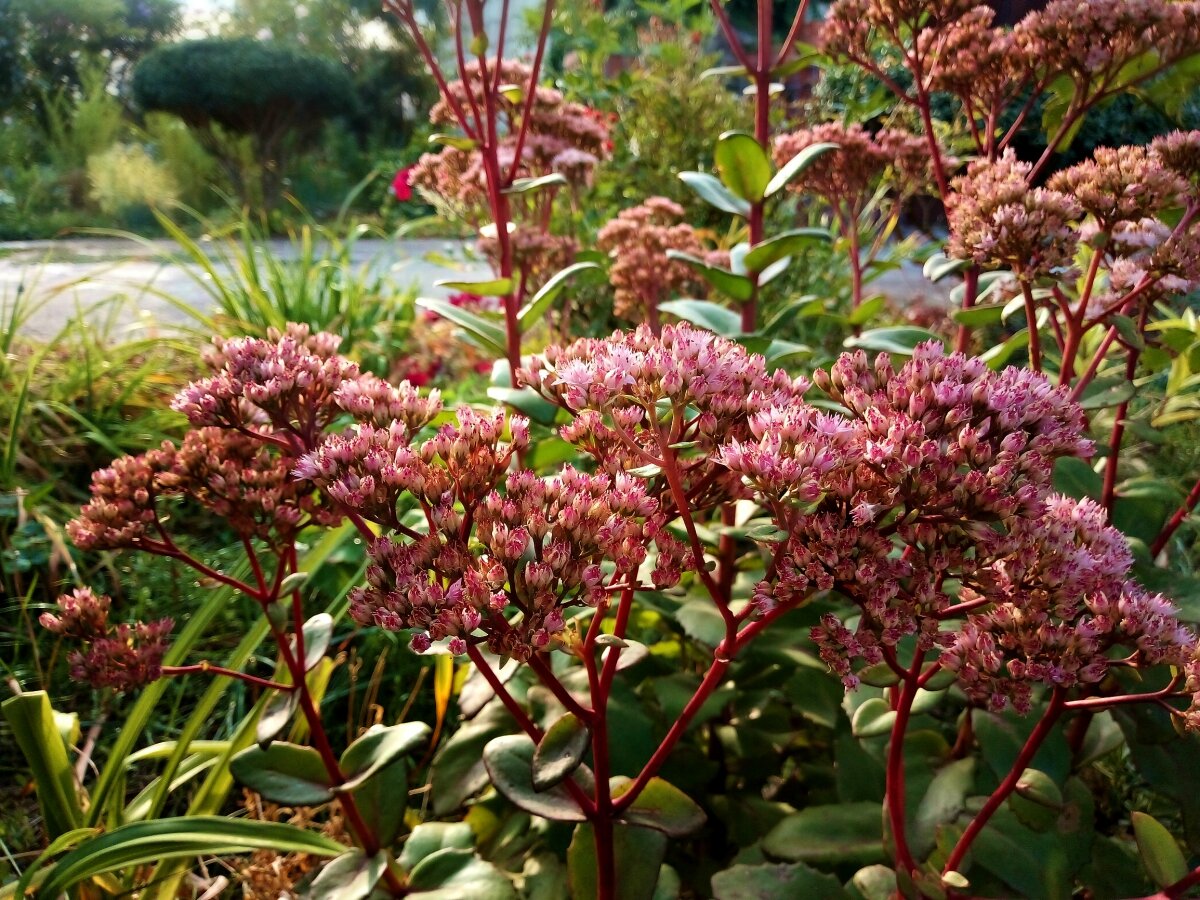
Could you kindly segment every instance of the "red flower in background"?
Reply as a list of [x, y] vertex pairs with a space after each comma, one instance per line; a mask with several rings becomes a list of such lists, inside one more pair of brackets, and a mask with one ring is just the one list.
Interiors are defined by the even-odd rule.
[[413, 191], [411, 181], [411, 173], [414, 166], [408, 166], [397, 171], [392, 183], [392, 191], [396, 199], [401, 202], [405, 202], [410, 201], [413, 197]]

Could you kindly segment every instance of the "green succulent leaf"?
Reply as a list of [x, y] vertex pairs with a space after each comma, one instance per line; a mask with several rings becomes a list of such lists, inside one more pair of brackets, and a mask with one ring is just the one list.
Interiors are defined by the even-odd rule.
[[[480, 345], [500, 356], [506, 354], [506, 336], [504, 330], [495, 322], [443, 300], [431, 298], [418, 298], [417, 305], [433, 312], [460, 327], [478, 341]], [[501, 279], [491, 282], [475, 283], [475, 287], [483, 286], [501, 293], [492, 295], [508, 294], [511, 290], [511, 281], [507, 279]], [[467, 282], [445, 283], [447, 287], [459, 286], [463, 290], [474, 290]], [[508, 286], [501, 290], [502, 283]]]
[[782, 190], [796, 177], [808, 168], [818, 159], [828, 153], [841, 148], [837, 143], [822, 142], [811, 145], [803, 149], [795, 156], [781, 167], [771, 179], [766, 187], [765, 196], [770, 197]]
[[685, 263], [717, 290], [733, 299], [744, 302], [749, 300], [753, 295], [755, 284], [749, 277], [712, 265], [697, 257], [680, 251], [668, 250], [667, 257]]
[[585, 724], [569, 711], [553, 723], [546, 731], [536, 748], [532, 760], [532, 779], [535, 790], [543, 791], [560, 783], [578, 768], [590, 744], [590, 734]]
[[476, 141], [470, 138], [460, 135], [456, 135], [444, 133], [434, 133], [429, 136], [428, 141], [431, 144], [439, 144], [452, 147], [459, 150], [466, 151], [474, 150], [478, 146]]
[[1158, 887], [1165, 888], [1179, 881], [1187, 875], [1189, 871], [1186, 860], [1175, 839], [1166, 828], [1153, 817], [1143, 812], [1134, 812], [1131, 817], [1139, 852], [1149, 874]]
[[775, 900], [786, 897], [801, 898], [808, 900], [847, 900], [850, 896], [834, 876], [814, 869], [803, 863], [736, 865], [712, 876], [713, 900]]
[[426, 822], [416, 826], [406, 840], [398, 861], [402, 869], [410, 871], [422, 860], [436, 852], [445, 849], [469, 850], [474, 846], [475, 840], [471, 826], [464, 822]]
[[741, 318], [739, 314], [725, 307], [710, 301], [694, 299], [682, 299], [663, 302], [659, 306], [659, 310], [725, 337], [734, 337], [741, 334]]
[[230, 769], [233, 775], [241, 784], [256, 791], [269, 801], [286, 805], [317, 805], [331, 800], [334, 796], [331, 782], [318, 752], [313, 748], [285, 742], [275, 742], [265, 749], [257, 746], [244, 749], [231, 760]]
[[354, 790], [372, 777], [375, 773], [404, 755], [420, 747], [428, 740], [432, 729], [424, 722], [408, 722], [389, 727], [375, 725], [345, 749], [340, 761], [341, 768], [347, 780], [336, 789], [340, 792]]
[[[585, 818], [581, 809], [562, 784], [540, 791], [533, 784], [533, 759], [536, 748], [532, 740], [526, 735], [506, 735], [493, 739], [483, 750], [483, 760], [494, 787], [512, 803], [525, 811], [554, 821], [581, 822]], [[571, 777], [590, 788], [592, 782], [591, 771], [581, 764]]]
[[847, 338], [844, 342], [844, 346], [849, 349], [862, 349], [873, 352], [884, 352], [897, 355], [910, 356], [917, 345], [927, 341], [942, 341], [939, 336], [925, 329], [912, 326], [897, 326], [868, 330], [859, 335]]
[[753, 204], [761, 201], [771, 177], [771, 163], [765, 150], [752, 135], [738, 131], [729, 131], [720, 136], [714, 150], [714, 162], [723, 184], [736, 195]]
[[561, 173], [553, 173], [537, 177], [515, 179], [509, 187], [504, 189], [501, 193], [510, 194], [522, 194], [544, 189], [550, 187], [558, 187], [569, 184], [567, 180]]
[[317, 875], [305, 895], [309, 900], [360, 900], [369, 896], [384, 873], [387, 863], [386, 851], [380, 851], [369, 857], [358, 847], [326, 864]]
[[761, 272], [771, 265], [818, 244], [829, 244], [832, 240], [832, 235], [827, 229], [808, 227], [790, 230], [763, 241], [750, 248], [742, 261], [749, 272]]
[[750, 215], [751, 205], [728, 189], [713, 175], [697, 172], [681, 172], [679, 177], [693, 192], [710, 205], [722, 211], [745, 218]]
[[[631, 824], [655, 829], [671, 837], [682, 837], [692, 834], [701, 828], [708, 818], [698, 804], [681, 791], [662, 778], [654, 777], [649, 780], [632, 804], [622, 812], [621, 819]], [[632, 784], [626, 779], [615, 779], [611, 789], [614, 799], [622, 795]]]
[[[656, 889], [668, 841], [666, 834], [655, 830], [618, 824], [613, 827], [613, 850], [616, 872], [616, 883], [621, 886], [621, 900], [656, 900]], [[599, 900], [599, 891], [596, 879], [597, 867], [594, 832], [591, 823], [582, 823], [576, 827], [567, 854], [568, 873], [571, 900]]]
[[435, 852], [424, 858], [409, 872], [408, 886], [424, 900], [462, 900], [467, 897], [473, 900], [517, 900], [517, 893], [511, 881], [496, 867], [480, 858], [471, 850], [447, 848]]
[[[313, 616], [303, 624], [302, 631], [304, 639], [304, 671], [308, 672], [315, 668], [324, 657], [331, 641], [334, 624], [333, 618], [327, 613], [322, 612]], [[292, 646], [295, 651], [295, 642], [293, 638]]]
[[527, 330], [539, 321], [568, 282], [580, 273], [590, 271], [600, 271], [601, 267], [596, 262], [576, 262], [554, 274], [535, 294], [527, 304], [518, 312], [518, 321], [523, 332]]
[[786, 861], [823, 865], [850, 863], [865, 865], [885, 862], [887, 858], [882, 841], [882, 809], [880, 804], [871, 802], [853, 802], [835, 805], [813, 806], [787, 817], [773, 828], [763, 840], [763, 849], [769, 856]]
[[970, 261], [948, 257], [942, 252], [936, 252], [927, 259], [923, 267], [923, 274], [931, 281], [935, 283], [950, 275], [963, 270], [969, 267]]

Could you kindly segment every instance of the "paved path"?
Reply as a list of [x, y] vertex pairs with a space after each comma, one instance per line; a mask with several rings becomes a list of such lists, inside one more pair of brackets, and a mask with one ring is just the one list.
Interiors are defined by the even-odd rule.
[[[175, 244], [165, 240], [146, 244], [112, 239], [73, 239], [60, 241], [0, 243], [0, 314], [20, 292], [28, 302], [40, 304], [22, 328], [24, 334], [45, 338], [54, 334], [81, 310], [112, 308], [103, 302], [115, 297], [125, 299], [114, 311], [116, 327], [197, 325], [197, 321], [162, 295], [208, 312], [213, 301], [178, 254]], [[489, 269], [479, 260], [470, 258], [462, 241], [425, 239], [398, 241], [364, 239], [355, 244], [352, 257], [354, 268], [368, 265], [387, 273], [400, 290], [414, 285], [421, 296], [444, 296], [446, 291], [434, 285], [438, 279], [484, 277]], [[930, 284], [916, 264], [905, 264], [902, 268], [888, 272], [869, 286], [870, 292], [884, 292], [900, 305], [918, 302], [945, 303], [946, 286]], [[287, 240], [272, 240], [268, 246], [273, 256], [294, 259], [295, 249]], [[91, 313], [93, 321], [105, 321], [98, 312]]]
[[[192, 275], [199, 270], [181, 259], [172, 241], [155, 241], [150, 245], [113, 239], [72, 239], [68, 240], [0, 243], [0, 308], [12, 303], [18, 293], [23, 293], [27, 302], [40, 304], [21, 331], [37, 338], [54, 335], [79, 310], [86, 310], [117, 296], [127, 300], [116, 312], [118, 327], [135, 325], [147, 316], [159, 325], [196, 325], [195, 320], [162, 294], [209, 312], [214, 301]], [[430, 239], [395, 241], [364, 239], [355, 244], [352, 254], [353, 267], [369, 266], [387, 274], [400, 290], [415, 285], [421, 295], [443, 296], [446, 291], [433, 285], [438, 279], [479, 277], [488, 271], [484, 263], [466, 258], [462, 242]], [[287, 240], [271, 240], [269, 252], [279, 258], [295, 258], [296, 250]], [[457, 268], [447, 266], [449, 260], [456, 262]]]

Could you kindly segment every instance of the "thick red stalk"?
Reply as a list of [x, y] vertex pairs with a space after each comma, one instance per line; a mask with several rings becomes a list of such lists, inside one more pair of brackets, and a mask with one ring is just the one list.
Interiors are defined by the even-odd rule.
[[1200, 884], [1200, 867], [1197, 867], [1180, 880], [1170, 885], [1159, 892], [1139, 899], [1140, 900], [1174, 900], [1183, 896], [1193, 887]]
[[[973, 265], [966, 272], [964, 283], [964, 295], [961, 308], [965, 310], [973, 307], [977, 292], [980, 273], [979, 267]], [[966, 353], [969, 349], [971, 331], [970, 327], [961, 323], [957, 329], [954, 348], [956, 352]]]
[[1118, 335], [1118, 331], [1115, 326], [1111, 326], [1102, 341], [1085, 371], [1076, 382], [1071, 391], [1071, 399], [1077, 401], [1094, 378], [1109, 349]]
[[[308, 687], [303, 657], [294, 653], [287, 632], [271, 627], [282, 658], [292, 678], [301, 713], [304, 717], [316, 749], [332, 785], [339, 786], [347, 780], [331, 744], [320, 714]], [[346, 793], [337, 796], [347, 823], [368, 858], [377, 854], [381, 848], [377, 837], [363, 819], [352, 794]], [[384, 870], [384, 879], [393, 895], [402, 896], [407, 892], [403, 884], [390, 864]], [[277, 578], [271, 600], [276, 599], [281, 581]], [[301, 622], [296, 622], [296, 636], [300, 638]], [[264, 613], [269, 602], [263, 602]], [[281, 559], [280, 572], [285, 569]]]
[[714, 651], [713, 661], [696, 691], [685, 706], [654, 753], [644, 766], [627, 791], [614, 801], [614, 812], [619, 813], [635, 801], [647, 784], [659, 771], [703, 705], [722, 682], [736, 654], [773, 621], [793, 607], [778, 607], [744, 626], [732, 639], [725, 638]]
[[953, 849], [944, 866], [943, 872], [957, 871], [972, 844], [992, 816], [1014, 791], [1022, 775], [1055, 725], [1064, 707], [1065, 693], [1062, 689], [1055, 689], [1049, 704], [1020, 751], [1007, 775], [969, 824]]
[[1040, 346], [1040, 339], [1036, 305], [1029, 282], [1021, 278], [1020, 282], [1029, 336], [1029, 358], [1030, 368], [1037, 372], [1042, 372], [1042, 358]]
[[896, 720], [890, 736], [886, 768], [885, 808], [897, 857], [896, 863], [909, 873], [916, 871], [916, 865], [907, 841], [906, 826], [906, 795], [903, 751], [905, 738], [913, 704], [919, 688], [919, 680], [925, 653], [920, 651], [906, 672], [895, 708]]
[[[610, 782], [611, 774], [607, 714], [609, 693], [620, 647], [612, 645], [602, 671], [596, 669], [595, 639], [600, 635], [591, 632], [584, 648], [584, 662], [595, 712], [591, 722], [591, 743], [595, 781], [594, 814], [592, 818], [594, 846], [597, 860], [597, 893], [599, 900], [613, 900], [616, 896], [616, 873], [613, 840], [614, 813]], [[622, 639], [627, 626], [634, 591], [626, 588], [620, 600], [613, 635]]]
[[[1116, 407], [1115, 419], [1109, 443], [1109, 454], [1106, 460], [1101, 504], [1104, 508], [1111, 523], [1115, 502], [1116, 481], [1118, 473], [1120, 452], [1129, 408], [1129, 401], [1125, 400]], [[1137, 348], [1129, 348], [1126, 366], [1126, 381], [1132, 382], [1136, 373], [1140, 352]], [[1148, 307], [1143, 307], [1138, 320], [1138, 333], [1144, 332], [1149, 312]]]
[[[487, 663], [476, 645], [467, 641], [467, 654], [502, 703], [525, 733], [536, 743], [542, 739], [544, 732], [530, 718], [522, 707], [508, 691], [495, 672]], [[594, 814], [594, 805], [573, 778], [567, 778], [562, 784], [589, 820]]]

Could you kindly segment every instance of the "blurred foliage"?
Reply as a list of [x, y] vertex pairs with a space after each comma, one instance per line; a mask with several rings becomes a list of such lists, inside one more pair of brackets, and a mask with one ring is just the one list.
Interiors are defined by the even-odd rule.
[[243, 38], [209, 38], [160, 47], [145, 57], [135, 71], [132, 84], [134, 100], [144, 112], [166, 111], [181, 117], [233, 171], [241, 171], [223, 150], [220, 131], [251, 137], [254, 157], [259, 163], [259, 186], [243, 185], [243, 197], [274, 206], [289, 156], [315, 143], [326, 120], [355, 112], [357, 104], [352, 81], [344, 68], [326, 58], [279, 43]]

